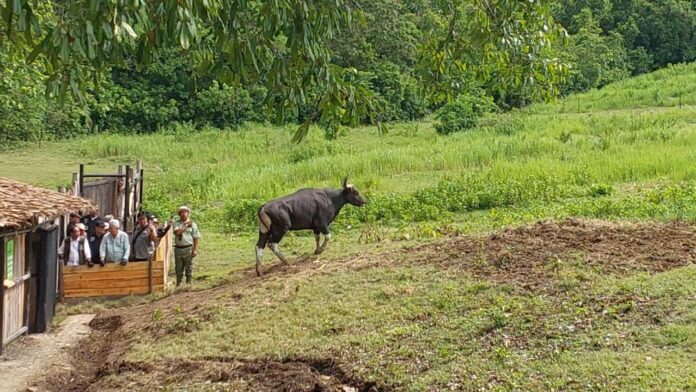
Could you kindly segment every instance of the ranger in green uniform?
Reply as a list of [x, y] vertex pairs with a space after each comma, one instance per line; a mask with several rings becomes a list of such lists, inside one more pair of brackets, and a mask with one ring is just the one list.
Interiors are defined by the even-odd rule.
[[180, 286], [185, 270], [186, 276], [186, 283], [190, 285], [192, 277], [192, 266], [193, 258], [197, 257], [199, 241], [201, 235], [196, 224], [190, 220], [190, 208], [183, 206], [178, 209], [178, 213], [180, 220], [175, 222], [173, 227], [175, 236], [174, 246], [175, 248], [175, 266], [177, 282], [177, 286]]

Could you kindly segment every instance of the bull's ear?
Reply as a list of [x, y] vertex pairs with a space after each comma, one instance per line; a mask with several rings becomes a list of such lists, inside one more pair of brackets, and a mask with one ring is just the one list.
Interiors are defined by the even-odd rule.
[[345, 189], [347, 188], [348, 180], [348, 176], [345, 176], [343, 180], [342, 188], [343, 187]]

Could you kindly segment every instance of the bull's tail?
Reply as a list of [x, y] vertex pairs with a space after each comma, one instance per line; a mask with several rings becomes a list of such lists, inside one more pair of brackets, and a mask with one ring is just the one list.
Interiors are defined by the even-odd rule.
[[258, 212], [259, 230], [260, 233], [265, 234], [269, 232], [270, 231], [272, 222], [270, 218], [266, 212], [265, 212], [263, 207], [261, 207]]

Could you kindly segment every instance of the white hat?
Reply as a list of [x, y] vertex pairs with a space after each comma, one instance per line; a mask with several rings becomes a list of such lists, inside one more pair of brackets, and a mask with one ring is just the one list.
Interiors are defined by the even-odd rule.
[[82, 231], [86, 231], [87, 230], [85, 225], [81, 223], [77, 223], [75, 226]]
[[118, 220], [114, 219], [113, 219], [109, 222], [109, 226], [113, 228], [120, 228], [120, 222]]
[[189, 212], [189, 213], [191, 212], [190, 208], [184, 205], [184, 206], [179, 207], [178, 212], [179, 213], [185, 210]]

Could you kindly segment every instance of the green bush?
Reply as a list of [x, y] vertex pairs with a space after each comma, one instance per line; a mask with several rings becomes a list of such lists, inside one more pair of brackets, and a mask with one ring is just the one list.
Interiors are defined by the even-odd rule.
[[235, 88], [227, 85], [220, 85], [214, 81], [209, 88], [196, 94], [195, 98], [190, 105], [190, 112], [189, 117], [199, 125], [211, 125], [219, 128], [234, 127], [239, 125], [253, 117], [253, 103], [250, 95], [248, 91], [240, 87]]
[[20, 143], [70, 137], [86, 132], [87, 130], [83, 123], [84, 115], [83, 110], [67, 97], [63, 105], [48, 100], [44, 94], [45, 87], [42, 81], [42, 75], [38, 66], [15, 60], [0, 48], [0, 106], [0, 148], [11, 147]]
[[438, 111], [437, 116], [439, 122], [434, 126], [437, 132], [441, 134], [449, 134], [475, 127], [479, 119], [486, 113], [493, 111], [496, 107], [491, 97], [478, 94], [463, 94], [445, 105]]

